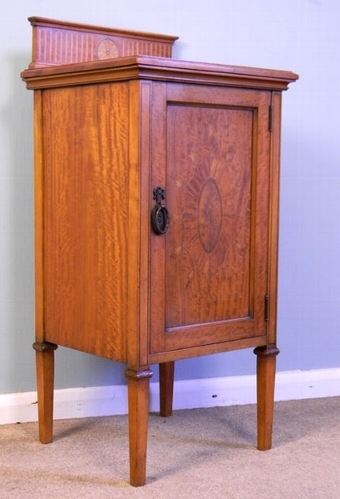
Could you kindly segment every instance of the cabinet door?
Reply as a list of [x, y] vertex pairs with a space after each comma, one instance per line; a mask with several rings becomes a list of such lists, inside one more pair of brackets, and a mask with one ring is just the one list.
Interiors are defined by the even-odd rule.
[[150, 354], [194, 348], [212, 345], [238, 342], [239, 347], [256, 345], [259, 341], [252, 338], [266, 337], [265, 303], [268, 283], [268, 256], [270, 181], [270, 147], [269, 116], [271, 92], [169, 83], [154, 85], [152, 100], [151, 153], [152, 189], [161, 185], [165, 193], [163, 202], [170, 214], [170, 224], [165, 234], [157, 235], [151, 231], [151, 258]]

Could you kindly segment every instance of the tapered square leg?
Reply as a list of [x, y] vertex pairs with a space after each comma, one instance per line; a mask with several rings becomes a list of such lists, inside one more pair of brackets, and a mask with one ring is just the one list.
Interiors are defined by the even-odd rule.
[[53, 414], [54, 392], [54, 352], [58, 346], [50, 343], [41, 343], [37, 342], [32, 345], [36, 352], [36, 365], [37, 381], [38, 403], [39, 436], [40, 442], [45, 444], [53, 442]]
[[257, 417], [258, 439], [258, 450], [269, 450], [272, 446], [273, 415], [274, 409], [274, 397], [275, 385], [276, 363], [276, 357], [279, 352], [279, 348], [275, 347], [259, 347], [254, 350], [254, 352], [257, 356]]
[[150, 379], [153, 374], [151, 370], [137, 371], [126, 369], [125, 374], [128, 380], [128, 394], [129, 416], [129, 437], [130, 459], [130, 484], [137, 487], [144, 485], [146, 481], [146, 467], [147, 445], [148, 430], [149, 410], [149, 389]]
[[168, 417], [172, 415], [173, 407], [173, 401], [174, 379], [174, 370], [175, 362], [167, 362], [159, 364], [159, 373], [160, 395], [160, 415], [163, 417]]

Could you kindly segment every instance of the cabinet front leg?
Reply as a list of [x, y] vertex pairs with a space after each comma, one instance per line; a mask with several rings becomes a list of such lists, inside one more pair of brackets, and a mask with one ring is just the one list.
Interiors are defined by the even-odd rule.
[[37, 381], [38, 403], [39, 438], [41, 443], [47, 444], [53, 442], [53, 413], [54, 391], [54, 352], [57, 348], [56, 344], [35, 342], [32, 346], [36, 352], [36, 365]]
[[275, 381], [276, 367], [276, 357], [280, 350], [275, 346], [270, 347], [258, 347], [253, 351], [257, 356], [257, 418], [258, 440], [258, 450], [269, 450], [272, 446], [272, 435], [273, 423], [274, 401]]
[[174, 367], [175, 363], [173, 362], [168, 362], [159, 364], [159, 374], [160, 396], [160, 415], [163, 417], [168, 417], [172, 415], [173, 407], [173, 401], [174, 379]]
[[129, 437], [130, 459], [130, 484], [137, 487], [144, 485], [146, 481], [146, 466], [147, 444], [148, 430], [149, 408], [149, 389], [150, 379], [153, 374], [151, 370], [135, 371], [131, 369], [126, 369], [125, 374], [128, 380], [128, 394], [129, 416]]

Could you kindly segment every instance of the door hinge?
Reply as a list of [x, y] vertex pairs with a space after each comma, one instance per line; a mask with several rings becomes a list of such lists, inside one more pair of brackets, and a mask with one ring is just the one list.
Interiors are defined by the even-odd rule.
[[270, 319], [270, 298], [269, 294], [266, 294], [265, 296], [264, 311], [265, 321], [269, 321]]
[[273, 106], [271, 105], [269, 106], [268, 121], [268, 131], [271, 132], [272, 132], [273, 128]]

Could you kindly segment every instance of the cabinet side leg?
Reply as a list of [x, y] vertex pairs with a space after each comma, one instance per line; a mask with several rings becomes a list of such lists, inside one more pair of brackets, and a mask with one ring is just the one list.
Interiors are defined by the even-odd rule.
[[171, 362], [161, 363], [159, 366], [159, 373], [160, 395], [160, 415], [163, 417], [168, 417], [172, 415], [173, 407], [173, 401], [174, 379], [174, 368], [175, 364], [172, 360]]
[[54, 352], [58, 346], [50, 343], [41, 343], [37, 342], [32, 345], [36, 352], [36, 365], [37, 381], [38, 403], [39, 436], [40, 442], [45, 444], [53, 442], [53, 412], [54, 390]]
[[153, 374], [151, 370], [137, 371], [126, 369], [125, 374], [128, 380], [128, 394], [129, 416], [129, 437], [130, 459], [130, 481], [131, 485], [136, 487], [144, 485], [146, 481], [146, 466], [147, 444], [148, 431], [149, 409], [149, 389], [150, 379]]
[[272, 347], [258, 347], [253, 351], [257, 356], [257, 418], [258, 440], [258, 450], [269, 450], [272, 446], [272, 434], [273, 424], [274, 402], [275, 381], [276, 367], [276, 357], [280, 350], [274, 346]]

